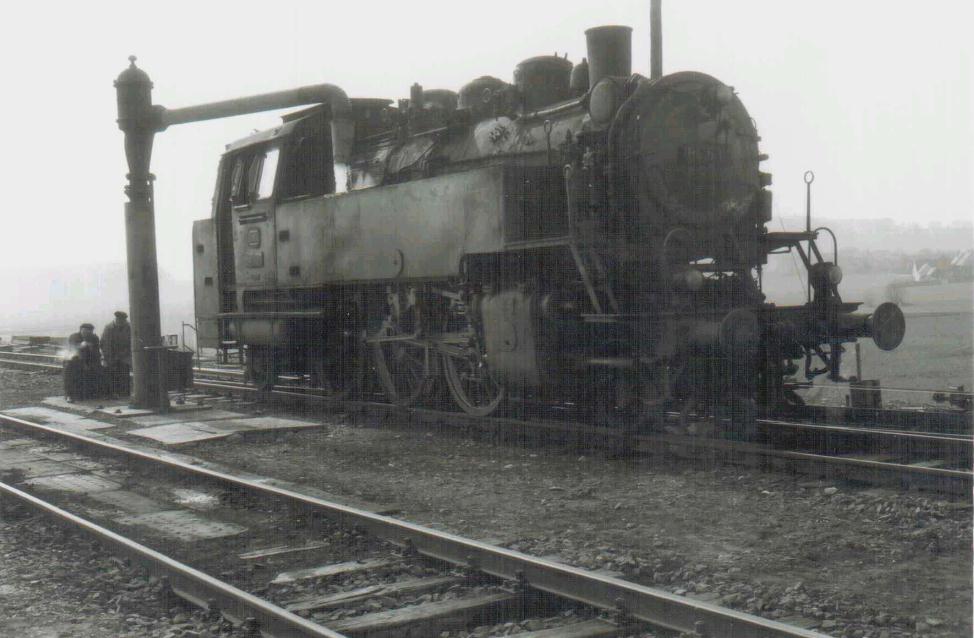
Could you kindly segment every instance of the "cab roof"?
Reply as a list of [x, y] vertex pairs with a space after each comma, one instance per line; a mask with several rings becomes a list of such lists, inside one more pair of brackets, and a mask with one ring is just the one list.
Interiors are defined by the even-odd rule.
[[282, 124], [274, 128], [255, 132], [250, 135], [225, 145], [225, 153], [231, 153], [250, 146], [268, 143], [287, 136], [292, 132], [298, 122], [328, 108], [324, 105], [318, 105], [282, 115]]

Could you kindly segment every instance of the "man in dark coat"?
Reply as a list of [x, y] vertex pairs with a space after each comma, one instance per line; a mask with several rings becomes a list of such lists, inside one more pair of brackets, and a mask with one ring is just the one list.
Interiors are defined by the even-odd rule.
[[94, 326], [89, 323], [82, 323], [78, 332], [70, 335], [67, 342], [68, 352], [64, 368], [64, 377], [65, 393], [69, 401], [85, 400], [98, 397], [101, 392], [101, 387], [103, 380], [99, 337], [94, 333]]
[[111, 393], [113, 398], [127, 398], [130, 392], [131, 348], [131, 330], [130, 325], [127, 321], [127, 314], [122, 311], [116, 311], [114, 321], [106, 325], [102, 333], [101, 344], [104, 361], [107, 369]]

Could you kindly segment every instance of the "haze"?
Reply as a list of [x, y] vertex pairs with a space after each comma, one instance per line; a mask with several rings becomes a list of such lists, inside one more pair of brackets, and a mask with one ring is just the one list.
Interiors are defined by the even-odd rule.
[[[41, 273], [87, 270], [88, 265], [124, 262], [123, 187], [126, 169], [112, 83], [132, 53], [154, 81], [154, 103], [174, 107], [322, 82], [338, 83], [353, 97], [405, 98], [412, 83], [455, 90], [477, 75], [492, 75], [510, 81], [515, 64], [526, 57], [557, 52], [577, 62], [585, 55], [584, 29], [605, 23], [634, 26], [634, 71], [649, 75], [649, 0], [600, 3], [505, 0], [475, 5], [459, 2], [277, 3], [217, 2], [21, 4], [8, 11], [0, 44], [5, 97], [0, 108], [8, 142], [0, 163], [4, 196], [4, 249], [0, 257], [5, 293], [0, 316], [12, 316], [52, 287]], [[693, 69], [707, 72], [734, 86], [758, 125], [774, 179], [775, 213], [791, 217], [804, 211], [803, 171], [815, 170], [814, 214], [832, 218], [890, 218], [899, 223], [967, 223], [974, 210], [970, 27], [974, 14], [969, 3], [712, 1], [663, 0], [664, 72]], [[152, 167], [156, 176], [156, 217], [160, 269], [177, 281], [191, 278], [191, 221], [208, 216], [216, 166], [225, 143], [280, 121], [274, 113], [176, 127], [157, 135]], [[50, 312], [70, 313], [51, 299]], [[124, 280], [110, 286], [124, 290]]]

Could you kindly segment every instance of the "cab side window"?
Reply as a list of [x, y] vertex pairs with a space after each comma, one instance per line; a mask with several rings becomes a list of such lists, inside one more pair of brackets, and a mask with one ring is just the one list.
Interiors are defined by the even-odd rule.
[[238, 155], [233, 164], [230, 193], [230, 198], [232, 206], [240, 206], [248, 204], [247, 189], [247, 182], [246, 178], [250, 157], [245, 155]]
[[259, 157], [261, 166], [260, 173], [253, 191], [256, 195], [256, 200], [261, 200], [269, 198], [273, 194], [275, 179], [277, 171], [279, 152], [279, 148], [271, 148], [266, 151], [262, 157]]
[[270, 198], [274, 191], [275, 179], [278, 164], [279, 148], [273, 148], [250, 150], [240, 154], [234, 160], [231, 178], [230, 193], [231, 204], [235, 207], [248, 206], [258, 201]]
[[279, 192], [282, 199], [335, 193], [334, 175], [329, 131], [326, 120], [314, 117], [314, 121], [298, 128], [291, 140], [285, 148], [284, 164]]

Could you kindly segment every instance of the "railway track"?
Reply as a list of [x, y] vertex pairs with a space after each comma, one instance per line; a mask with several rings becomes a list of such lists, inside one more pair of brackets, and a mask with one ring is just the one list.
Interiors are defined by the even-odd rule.
[[[464, 413], [426, 408], [405, 408], [375, 401], [345, 401], [338, 406], [313, 390], [298, 386], [279, 385], [268, 399], [291, 404], [298, 403], [326, 409], [338, 409], [365, 417], [436, 426], [448, 423], [501, 436], [520, 438], [527, 436], [579, 446], [657, 455], [666, 454], [698, 463], [728, 462], [753, 467], [905, 488], [921, 489], [957, 496], [969, 496], [974, 485], [969, 414], [951, 413], [933, 415], [941, 426], [948, 417], [954, 419], [952, 427], [917, 432], [915, 419], [905, 429], [833, 424], [841, 409], [813, 408], [806, 419], [800, 412], [794, 419], [758, 419], [757, 424], [764, 443], [759, 444], [677, 434], [639, 434], [562, 419], [542, 418], [473, 417]], [[257, 395], [257, 389], [242, 382], [242, 371], [222, 368], [196, 368], [194, 386], [200, 390], [250, 396]], [[61, 367], [25, 357], [20, 365], [43, 365], [45, 369]], [[894, 415], [890, 423], [903, 425], [901, 411], [887, 410]], [[10, 353], [0, 353], [0, 363]]]
[[29, 352], [7, 351], [0, 351], [0, 367], [38, 371], [44, 371], [61, 373], [63, 367], [58, 356], [54, 354], [49, 354]]
[[0, 494], [62, 521], [169, 580], [172, 593], [258, 636], [430, 636], [487, 625], [505, 633], [515, 626], [531, 629], [519, 635], [532, 638], [640, 635], [651, 630], [657, 635], [780, 637], [812, 637], [820, 634], [478, 541], [398, 520], [370, 510], [335, 501], [296, 486], [253, 475], [242, 475], [186, 456], [135, 446], [97, 434], [0, 414], [0, 465], [3, 469]]
[[[612, 451], [675, 456], [697, 463], [729, 462], [764, 469], [770, 469], [898, 487], [922, 489], [957, 496], [969, 496], [974, 483], [972, 469], [972, 436], [962, 434], [928, 433], [871, 427], [841, 426], [794, 420], [757, 419], [758, 432], [767, 443], [750, 443], [718, 439], [705, 434], [700, 436], [666, 433], [636, 433], [561, 419], [482, 417], [428, 408], [404, 408], [384, 403], [365, 401], [346, 401], [337, 406], [311, 390], [278, 386], [269, 398], [288, 404], [303, 403], [367, 417], [407, 423], [423, 423], [436, 427], [449, 423], [452, 429], [461, 426], [498, 436], [522, 439], [526, 436], [587, 448], [600, 448]], [[195, 388], [221, 393], [254, 396], [258, 390], [241, 382], [196, 379]]]
[[[866, 426], [879, 423], [902, 429], [915, 429], [928, 432], [933, 431], [963, 433], [972, 431], [972, 417], [970, 413], [947, 409], [940, 410], [864, 408], [806, 405], [795, 409], [793, 417], [813, 421], [831, 423], [839, 422], [860, 424]], [[60, 358], [57, 354], [0, 350], [0, 367], [8, 367], [59, 372], [63, 369]], [[243, 371], [237, 366], [194, 367], [194, 374], [203, 381], [238, 381], [243, 379]], [[958, 392], [952, 389], [938, 390], [909, 390], [901, 388], [877, 388], [881, 390], [892, 390], [920, 395], [949, 394]], [[842, 388], [828, 386], [834, 391]], [[964, 395], [971, 395], [971, 392], [959, 392]]]
[[[897, 429], [929, 433], [933, 432], [967, 434], [972, 433], [972, 417], [970, 413], [952, 410], [871, 409], [807, 405], [795, 410], [790, 418], [803, 422], [833, 425], [837, 423], [855, 425], [865, 428], [874, 427], [878, 424]], [[6, 351], [0, 353], [0, 367], [10, 367], [20, 369], [60, 373], [63, 368], [57, 355]], [[204, 387], [206, 383], [238, 382], [243, 380], [243, 373], [240, 369], [213, 367], [198, 367], [193, 369], [199, 387]], [[280, 389], [291, 392], [301, 392], [300, 387], [284, 385]]]
[[[57, 373], [60, 374], [63, 370], [62, 360], [58, 354], [30, 352], [6, 351], [0, 351], [0, 367]], [[222, 378], [232, 380], [242, 379], [243, 373], [238, 369], [214, 367], [194, 368], [194, 372], [210, 378]]]

